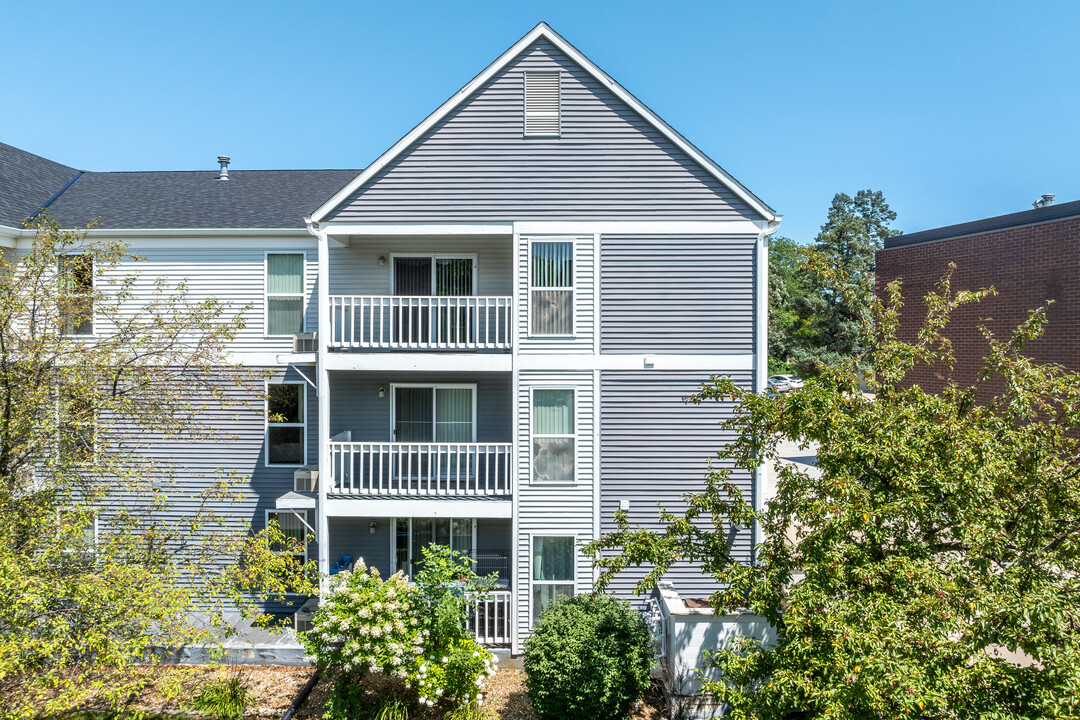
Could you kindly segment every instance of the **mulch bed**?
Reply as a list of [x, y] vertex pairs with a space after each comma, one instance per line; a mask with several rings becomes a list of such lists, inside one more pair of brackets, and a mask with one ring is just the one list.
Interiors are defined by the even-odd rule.
[[[245, 714], [249, 717], [280, 717], [291, 704], [296, 695], [315, 670], [309, 667], [261, 666], [138, 666], [131, 669], [129, 677], [144, 677], [149, 685], [128, 707], [132, 710], [139, 710], [154, 715], [200, 717], [187, 706], [197, 694], [202, 684], [214, 678], [240, 674], [255, 701]], [[493, 720], [537, 720], [525, 691], [523, 670], [501, 669], [485, 683], [483, 708]], [[296, 715], [300, 720], [321, 718], [333, 685], [333, 678], [322, 677]], [[662, 711], [665, 703], [656, 683], [628, 720], [660, 720], [666, 716]], [[367, 693], [374, 698], [391, 693], [409, 697], [403, 687], [393, 687], [399, 682], [378, 674], [366, 678]], [[409, 720], [441, 720], [447, 709], [441, 706], [427, 708], [413, 705], [409, 712]], [[95, 703], [90, 699], [82, 710], [94, 710]]]

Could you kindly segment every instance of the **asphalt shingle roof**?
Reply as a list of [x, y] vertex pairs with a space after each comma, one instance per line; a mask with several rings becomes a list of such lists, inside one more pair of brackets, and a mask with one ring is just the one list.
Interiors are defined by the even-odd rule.
[[305, 218], [357, 175], [360, 170], [229, 170], [229, 181], [218, 180], [218, 171], [86, 172], [80, 176], [78, 171], [0, 142], [0, 224], [18, 228], [26, 217], [34, 214], [74, 178], [78, 176], [46, 209], [63, 227], [83, 226], [96, 219], [100, 228], [123, 229], [240, 228], [303, 228]]
[[78, 170], [0, 142], [0, 225], [11, 227], [20, 227], [25, 219], [33, 215], [72, 179], [78, 175]]
[[883, 249], [887, 249], [989, 232], [1015, 227], [1057, 220], [1080, 215], [1080, 201], [1072, 201], [1031, 210], [1024, 211], [897, 236], [885, 240]]

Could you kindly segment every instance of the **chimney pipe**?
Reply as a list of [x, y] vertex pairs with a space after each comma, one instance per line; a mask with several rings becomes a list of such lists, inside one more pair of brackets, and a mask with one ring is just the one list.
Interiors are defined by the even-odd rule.
[[1056, 195], [1052, 193], [1042, 194], [1041, 198], [1033, 203], [1033, 207], [1037, 209], [1051, 206], [1053, 203]]
[[219, 180], [229, 180], [228, 171], [228, 166], [230, 162], [230, 157], [221, 154], [218, 159], [220, 166]]

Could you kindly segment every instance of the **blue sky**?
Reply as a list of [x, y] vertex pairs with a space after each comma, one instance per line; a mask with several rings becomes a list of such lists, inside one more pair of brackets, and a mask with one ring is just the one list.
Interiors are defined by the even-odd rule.
[[954, 2], [515, 2], [364, 2], [69, 2], [0, 0], [5, 39], [0, 88], [6, 100], [0, 118], [0, 141], [88, 170], [214, 169], [217, 154], [230, 154], [235, 169], [364, 167], [541, 19], [553, 27], [785, 217], [780, 233], [804, 242], [815, 236], [834, 192], [882, 189], [906, 232], [1023, 210], [1043, 192], [1055, 192], [1059, 202], [1080, 199], [1080, 3]]

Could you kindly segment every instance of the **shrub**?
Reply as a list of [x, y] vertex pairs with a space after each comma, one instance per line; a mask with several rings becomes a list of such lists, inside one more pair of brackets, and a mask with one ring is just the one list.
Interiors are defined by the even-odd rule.
[[465, 624], [467, 609], [474, 599], [483, 599], [494, 583], [494, 577], [477, 576], [468, 557], [444, 546], [433, 545], [422, 549], [423, 557], [417, 583], [426, 610], [422, 621], [425, 634], [424, 652], [428, 660], [421, 664], [411, 680], [416, 683], [421, 705], [432, 706], [442, 700], [452, 702], [459, 708], [482, 705], [484, 680], [496, 673], [495, 657], [472, 637]]
[[417, 589], [398, 573], [383, 581], [376, 568], [367, 569], [361, 560], [353, 573], [343, 572], [330, 589], [313, 617], [311, 630], [301, 635], [301, 639], [310, 655], [314, 657], [321, 668], [337, 667], [347, 672], [355, 671], [361, 674], [381, 670], [388, 675], [401, 678], [410, 677], [424, 651], [424, 638], [429, 632], [420, 627], [421, 605]]
[[653, 657], [651, 636], [643, 619], [629, 604], [606, 595], [593, 594], [569, 597], [556, 602], [545, 611], [525, 645], [526, 689], [535, 711], [544, 720], [571, 717], [607, 720], [625, 717], [649, 685]]
[[221, 720], [234, 720], [242, 717], [246, 708], [254, 698], [247, 688], [242, 675], [239, 671], [233, 673], [226, 677], [217, 677], [203, 684], [198, 694], [191, 703], [191, 708], [199, 712], [210, 715]]

